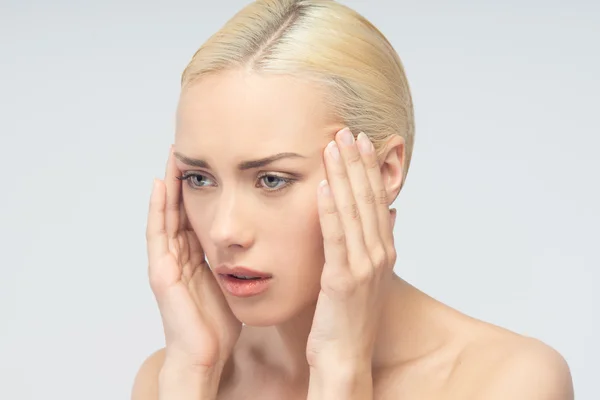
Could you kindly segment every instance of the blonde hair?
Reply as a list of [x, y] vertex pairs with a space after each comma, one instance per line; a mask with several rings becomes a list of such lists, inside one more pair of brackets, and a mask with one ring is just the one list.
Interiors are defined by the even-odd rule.
[[245, 68], [256, 73], [279, 74], [308, 79], [326, 87], [327, 100], [336, 116], [355, 133], [363, 132], [370, 137], [379, 155], [385, 150], [384, 146], [390, 136], [396, 134], [402, 136], [405, 140], [403, 185], [410, 163], [414, 140], [414, 115], [411, 94], [402, 63], [394, 48], [379, 30], [362, 16], [353, 10], [332, 0], [258, 0], [248, 5], [237, 13], [199, 48], [182, 74], [182, 89], [196, 81], [204, 75], [234, 68]]

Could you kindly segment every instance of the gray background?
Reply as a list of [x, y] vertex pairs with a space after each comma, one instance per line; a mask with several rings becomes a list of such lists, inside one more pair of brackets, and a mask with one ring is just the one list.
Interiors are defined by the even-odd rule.
[[[147, 283], [144, 228], [152, 177], [161, 177], [171, 139], [180, 73], [199, 45], [248, 1], [50, 1], [0, 0], [0, 399], [127, 399], [138, 364], [162, 343], [161, 323]], [[599, 99], [600, 6], [594, 1], [416, 1], [354, 1], [344, 1], [366, 16], [387, 35], [403, 59], [412, 88], [416, 110], [417, 139], [411, 170], [404, 190], [396, 204], [400, 211], [396, 229], [399, 258], [396, 268], [400, 275], [431, 295], [471, 315], [541, 339], [558, 349], [570, 363], [578, 399], [599, 399], [600, 357], [598, 226], [600, 222]]]

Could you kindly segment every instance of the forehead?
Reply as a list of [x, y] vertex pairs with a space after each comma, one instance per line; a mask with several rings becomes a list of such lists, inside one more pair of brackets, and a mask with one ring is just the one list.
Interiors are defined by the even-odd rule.
[[183, 152], [201, 152], [205, 157], [207, 152], [219, 152], [227, 150], [228, 154], [238, 154], [241, 158], [247, 155], [256, 156], [269, 155], [274, 152], [291, 151], [318, 152], [333, 136], [336, 131], [342, 127], [335, 119], [330, 109], [325, 103], [322, 89], [312, 82], [279, 75], [261, 75], [241, 70], [232, 70], [204, 77], [182, 91], [177, 112], [176, 145]]

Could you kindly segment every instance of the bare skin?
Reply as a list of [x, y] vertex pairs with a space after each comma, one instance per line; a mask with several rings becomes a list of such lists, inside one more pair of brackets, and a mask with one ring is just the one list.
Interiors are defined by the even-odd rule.
[[[203, 158], [211, 166], [201, 172], [219, 183], [210, 188], [192, 189], [183, 184], [181, 189], [186, 221], [198, 240], [211, 266], [233, 262], [271, 273], [277, 279], [268, 292], [250, 300], [227, 295], [215, 300], [211, 310], [223, 308], [223, 313], [200, 320], [198, 332], [187, 328], [190, 318], [176, 315], [174, 296], [165, 301], [164, 276], [150, 275], [165, 327], [167, 347], [150, 356], [142, 366], [134, 384], [133, 400], [165, 398], [164, 371], [183, 359], [182, 353], [195, 354], [195, 365], [223, 364], [216, 394], [217, 399], [306, 399], [309, 391], [310, 368], [307, 359], [307, 342], [312, 328], [324, 261], [323, 244], [315, 189], [326, 176], [323, 161], [323, 150], [344, 125], [332, 118], [318, 88], [283, 77], [265, 77], [234, 71], [206, 78], [182, 93], [178, 114], [175, 153], [171, 157], [167, 175], [190, 171], [189, 158]], [[376, 399], [528, 399], [566, 400], [574, 398], [571, 377], [564, 359], [555, 351], [541, 342], [468, 317], [433, 299], [391, 273], [388, 287], [381, 301], [380, 317], [373, 327], [376, 333], [371, 359], [372, 397]], [[403, 140], [393, 136], [379, 160], [382, 180], [389, 199], [396, 199], [402, 182]], [[255, 185], [257, 175], [264, 171], [294, 176], [298, 181], [283, 190], [266, 195], [263, 188]], [[292, 151], [304, 157], [282, 159], [258, 170], [236, 171], [239, 162]], [[227, 331], [206, 329], [206, 321], [216, 319]], [[210, 343], [210, 352], [204, 351], [203, 343]], [[401, 271], [401, 253], [395, 271]], [[246, 322], [240, 332], [236, 321]], [[209, 288], [215, 296], [219, 293], [214, 285]], [[333, 375], [337, 365], [327, 365]]]
[[[541, 342], [468, 317], [438, 302], [398, 278], [393, 297], [397, 296], [396, 302], [390, 302], [379, 343], [382, 354], [374, 364], [373, 375], [375, 398], [380, 400], [393, 399], [449, 399], [573, 399], [573, 390], [569, 370], [563, 358], [554, 350]], [[306, 399], [308, 371], [294, 373], [283, 354], [288, 351], [281, 343], [281, 338], [275, 328], [244, 327], [227, 372], [222, 379], [218, 399]], [[139, 399], [158, 399], [158, 375], [164, 359], [164, 348], [151, 356], [145, 363], [136, 383], [141, 393]], [[531, 380], [536, 382], [533, 388]]]

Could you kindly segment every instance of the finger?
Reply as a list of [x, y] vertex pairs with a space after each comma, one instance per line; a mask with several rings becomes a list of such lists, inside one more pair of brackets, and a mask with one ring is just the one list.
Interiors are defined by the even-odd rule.
[[180, 231], [191, 230], [191, 225], [188, 218], [183, 201], [180, 201], [180, 208], [179, 225], [179, 229]]
[[331, 193], [331, 189], [327, 180], [323, 180], [319, 186], [318, 191], [318, 205], [320, 224], [323, 237], [325, 261], [326, 261], [326, 268], [333, 269], [345, 269], [348, 265], [346, 239], [343, 226], [340, 220], [338, 211]]
[[189, 258], [187, 262], [183, 264], [182, 272], [182, 276], [185, 280], [189, 282], [193, 275], [196, 271], [196, 268], [202, 268], [201, 261], [201, 255], [202, 257], [200, 246], [196, 236], [194, 232], [190, 230], [187, 230], [183, 232], [186, 238], [185, 242], [187, 247], [188, 255]]
[[351, 260], [366, 255], [362, 229], [361, 216], [353, 194], [346, 168], [340, 154], [339, 148], [336, 142], [332, 140], [327, 147], [324, 155], [328, 181], [336, 208], [337, 208], [339, 217], [344, 230], [348, 256]]
[[168, 241], [165, 229], [165, 188], [164, 183], [155, 178], [150, 201], [146, 231], [147, 247], [150, 268], [156, 263], [152, 261], [157, 260], [168, 252]]
[[180, 225], [180, 202], [181, 182], [176, 178], [180, 175], [180, 171], [177, 168], [173, 154], [173, 146], [171, 146], [169, 154], [165, 176], [166, 194], [166, 212], [165, 216], [166, 232], [169, 238], [173, 238], [176, 236]]
[[369, 178], [365, 166], [365, 161], [371, 162], [374, 157], [364, 160], [362, 152], [359, 148], [360, 143], [356, 143], [352, 134], [349, 129], [345, 128], [336, 134], [336, 140], [341, 151], [341, 156], [344, 161], [351, 189], [359, 210], [364, 242], [368, 252], [374, 262], [380, 259], [386, 255], [381, 253], [385, 250], [381, 240], [376, 204], [376, 198]]
[[358, 146], [361, 152], [363, 162], [369, 182], [374, 194], [374, 206], [377, 220], [378, 220], [379, 237], [383, 242], [385, 246], [393, 246], [392, 223], [391, 224], [389, 205], [387, 193], [383, 181], [378, 160], [372, 144], [367, 135], [362, 132], [358, 136]]
[[190, 264], [195, 265], [205, 264], [205, 255], [203, 250], [198, 239], [198, 238], [193, 230], [187, 230], [186, 233], [188, 240], [189, 249], [190, 253]]

